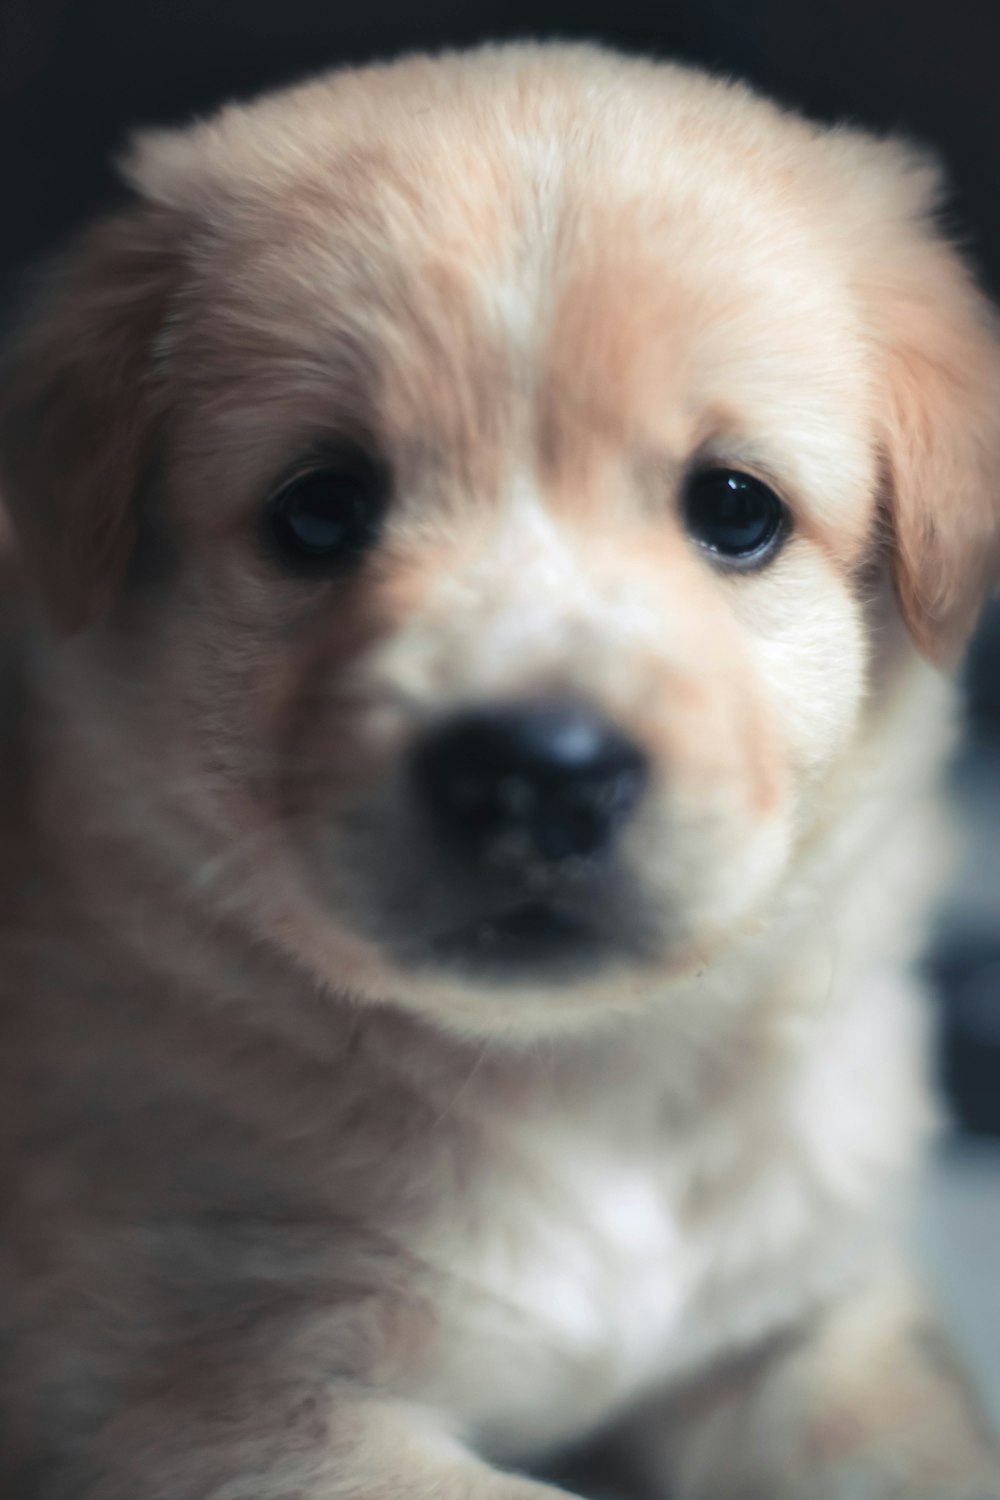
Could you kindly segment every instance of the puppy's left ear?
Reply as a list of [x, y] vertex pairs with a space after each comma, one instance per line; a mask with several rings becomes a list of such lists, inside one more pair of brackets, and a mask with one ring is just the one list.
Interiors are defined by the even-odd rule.
[[135, 528], [133, 502], [152, 449], [158, 405], [153, 352], [177, 277], [176, 237], [165, 215], [143, 204], [89, 230], [50, 271], [36, 305], [23, 320], [0, 369], [0, 495], [11, 519], [22, 556], [40, 589], [54, 624], [66, 632], [93, 623], [110, 603], [132, 548]]
[[864, 250], [867, 316], [882, 369], [872, 403], [880, 410], [896, 592], [904, 619], [921, 652], [943, 666], [953, 662], [971, 634], [985, 600], [1000, 575], [1000, 338], [996, 313], [979, 290], [965, 263], [933, 222], [943, 191], [943, 177], [933, 162], [906, 147], [882, 144], [876, 149], [883, 174], [875, 226]]

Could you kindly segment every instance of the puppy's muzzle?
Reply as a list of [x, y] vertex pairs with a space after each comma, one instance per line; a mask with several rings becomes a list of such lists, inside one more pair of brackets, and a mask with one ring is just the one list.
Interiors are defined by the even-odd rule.
[[638, 803], [648, 772], [643, 753], [615, 727], [587, 708], [561, 704], [533, 703], [482, 708], [462, 714], [437, 730], [418, 747], [413, 764], [415, 787], [437, 837], [473, 867], [520, 864], [556, 868], [570, 861], [597, 860], [611, 853], [618, 834]]

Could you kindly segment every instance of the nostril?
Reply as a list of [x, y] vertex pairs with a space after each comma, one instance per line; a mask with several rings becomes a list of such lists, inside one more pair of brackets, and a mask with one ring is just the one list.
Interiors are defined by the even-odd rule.
[[448, 723], [419, 747], [414, 766], [420, 792], [440, 829], [480, 854], [514, 836], [534, 854], [550, 862], [600, 852], [639, 799], [645, 778], [645, 757], [629, 739], [599, 716], [581, 708], [534, 704], [471, 711]]

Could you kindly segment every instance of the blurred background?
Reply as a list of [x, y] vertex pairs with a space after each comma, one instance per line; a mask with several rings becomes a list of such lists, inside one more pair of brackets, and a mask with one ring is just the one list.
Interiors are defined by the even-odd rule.
[[[987, 0], [595, 0], [311, 0], [0, 0], [0, 297], [5, 308], [16, 304], [19, 271], [115, 192], [108, 164], [132, 124], [168, 123], [325, 67], [420, 48], [511, 36], [586, 37], [653, 54], [688, 59], [743, 77], [818, 118], [848, 118], [930, 143], [947, 164], [954, 187], [951, 220], [992, 291], [1000, 297], [1000, 5]], [[955, 802], [968, 830], [968, 856], [929, 942], [927, 968], [939, 1004], [941, 1076], [956, 1127], [929, 1185], [918, 1233], [927, 1258], [977, 1363], [991, 1374], [1000, 1415], [1000, 1093], [1000, 608], [985, 621], [967, 665], [968, 734], [952, 775]]]

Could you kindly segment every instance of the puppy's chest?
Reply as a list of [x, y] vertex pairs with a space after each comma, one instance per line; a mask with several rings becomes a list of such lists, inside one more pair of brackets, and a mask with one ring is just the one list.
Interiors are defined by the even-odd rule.
[[423, 1253], [438, 1270], [435, 1313], [439, 1336], [421, 1395], [453, 1414], [485, 1450], [501, 1460], [522, 1461], [587, 1434], [646, 1390], [692, 1374], [726, 1352], [765, 1335], [795, 1316], [842, 1275], [869, 1218], [863, 1200], [849, 1210], [829, 1188], [802, 1136], [775, 1138], [769, 1110], [755, 1128], [728, 1129], [722, 1166], [717, 1134], [681, 1142], [653, 1130], [638, 1140], [616, 1140], [613, 1132], [552, 1132], [528, 1121], [491, 1168], [476, 1176], [475, 1191]]
[[482, 1443], [500, 1454], [545, 1448], [600, 1419], [610, 1408], [665, 1370], [667, 1357], [691, 1293], [690, 1247], [680, 1229], [669, 1176], [654, 1159], [554, 1140], [515, 1170], [497, 1175], [436, 1258], [444, 1271], [439, 1362], [432, 1381], [434, 1393], [476, 1430]]

